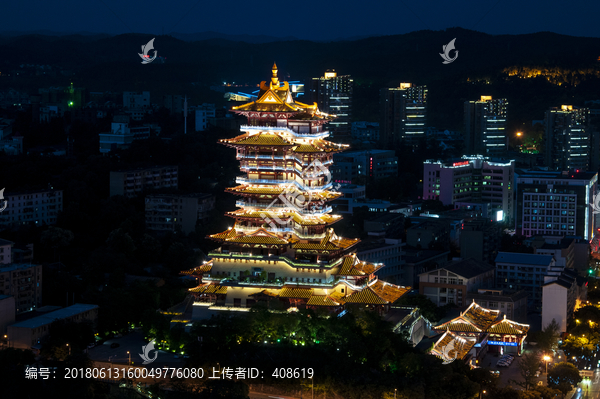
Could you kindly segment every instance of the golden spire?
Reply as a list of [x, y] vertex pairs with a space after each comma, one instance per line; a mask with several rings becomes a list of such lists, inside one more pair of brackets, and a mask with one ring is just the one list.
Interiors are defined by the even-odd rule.
[[274, 63], [272, 69], [271, 87], [279, 87], [279, 82], [277, 74], [278, 70], [276, 63]]

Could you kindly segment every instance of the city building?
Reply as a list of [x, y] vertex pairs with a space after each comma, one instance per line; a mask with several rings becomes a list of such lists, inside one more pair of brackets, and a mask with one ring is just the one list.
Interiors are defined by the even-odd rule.
[[544, 283], [544, 278], [548, 273], [557, 264], [552, 256], [548, 255], [529, 254], [523, 253], [499, 252], [496, 258], [496, 288], [510, 291], [519, 290], [525, 290], [528, 295], [528, 309], [533, 310], [540, 310], [542, 303], [542, 286]]
[[[204, 318], [207, 312], [222, 310], [248, 311], [258, 301], [273, 301], [281, 309], [317, 308], [339, 312], [348, 304], [384, 311], [411, 289], [384, 282], [374, 274], [385, 265], [360, 261], [354, 251], [359, 239], [338, 236], [331, 226], [342, 217], [333, 213], [329, 202], [342, 195], [331, 190], [329, 167], [333, 160], [333, 154], [343, 150], [347, 147], [327, 141], [328, 134], [322, 126], [331, 120], [331, 116], [320, 112], [317, 106], [296, 102], [291, 95], [288, 82], [280, 82], [274, 64], [270, 82], [262, 81], [256, 101], [234, 107], [232, 111], [248, 117], [248, 125], [242, 126], [242, 135], [219, 142], [235, 149], [244, 176], [236, 178], [237, 186], [225, 190], [240, 197], [236, 204], [239, 209], [226, 213], [234, 221], [226, 231], [208, 236], [221, 247], [209, 253], [210, 261], [182, 273], [198, 277], [203, 283], [189, 291], [194, 297], [193, 319]], [[319, 168], [313, 167], [317, 159], [320, 164]]]
[[3, 151], [7, 155], [18, 155], [23, 153], [23, 136], [17, 133], [13, 130], [14, 124], [14, 119], [0, 118], [0, 152]]
[[403, 248], [406, 244], [399, 239], [387, 238], [377, 238], [373, 237], [371, 240], [367, 240], [359, 243], [356, 249], [358, 258], [366, 262], [386, 265], [377, 271], [376, 275], [383, 280], [395, 284], [399, 285], [402, 280], [403, 266], [404, 262], [402, 258], [402, 254]]
[[498, 289], [478, 289], [477, 292], [471, 292], [467, 293], [467, 302], [472, 301], [483, 307], [498, 310], [508, 318], [520, 322], [527, 322], [527, 292], [523, 290], [515, 291], [509, 291]]
[[403, 252], [403, 257], [404, 261], [402, 279], [402, 285], [418, 288], [420, 283], [419, 274], [429, 270], [434, 270], [449, 263], [449, 259], [450, 251], [438, 250], [420, 249], [416, 248], [404, 247]]
[[466, 299], [469, 293], [475, 292], [479, 289], [488, 289], [493, 287], [494, 281], [494, 267], [486, 263], [476, 261], [473, 259], [467, 259], [463, 260], [456, 260], [437, 269], [424, 272], [419, 275], [419, 293], [426, 296], [437, 306], [443, 306], [449, 303], [455, 303], [459, 308], [467, 305]]
[[426, 131], [426, 136], [428, 140], [434, 140], [437, 144], [443, 151], [452, 150], [460, 148], [464, 145], [464, 139], [461, 133], [456, 131], [452, 131], [446, 130], [441, 131], [434, 127], [428, 127]]
[[353, 184], [343, 183], [338, 186], [337, 191], [342, 194], [342, 195], [333, 201], [332, 205], [335, 209], [337, 213], [347, 213], [352, 214], [353, 210], [353, 205], [358, 202], [362, 202], [366, 201], [366, 186], [357, 185]]
[[514, 211], [514, 180], [515, 170], [513, 160], [492, 160], [486, 157], [478, 156], [473, 157], [463, 156], [461, 159], [446, 162], [430, 160], [424, 161], [423, 199], [438, 200], [445, 205], [453, 205], [457, 206], [483, 204], [491, 204], [497, 220], [512, 220]]
[[145, 212], [146, 228], [153, 231], [160, 232], [173, 232], [180, 230], [186, 234], [195, 231], [196, 223], [199, 221], [205, 220], [209, 217], [210, 211], [214, 209], [215, 197], [211, 194], [189, 194], [185, 195], [169, 194], [155, 194], [146, 196], [145, 205]]
[[532, 235], [579, 236], [589, 241], [594, 237], [596, 221], [590, 204], [597, 192], [597, 185], [598, 175], [594, 172], [570, 171], [554, 172], [531, 170], [516, 170], [516, 197], [517, 205], [516, 232], [530, 238]]
[[[471, 363], [473, 367], [483, 360], [485, 354], [489, 352], [503, 354], [510, 351], [519, 355], [522, 353], [525, 339], [529, 330], [529, 325], [516, 322], [501, 316], [501, 311], [497, 309], [487, 309], [473, 301], [466, 310], [458, 317], [433, 327], [436, 332], [447, 334], [452, 334], [452, 338], [459, 337], [465, 340], [475, 341], [474, 345], [475, 351]], [[434, 347], [434, 354], [448, 356], [447, 351], [442, 353], [443, 345], [441, 338]]]
[[333, 176], [336, 181], [351, 181], [361, 177], [365, 179], [377, 179], [398, 176], [398, 159], [395, 155], [395, 152], [391, 150], [369, 150], [365, 151], [355, 151], [333, 155], [334, 165], [332, 168]]
[[126, 113], [130, 115], [133, 120], [141, 121], [147, 113], [150, 112], [151, 108], [150, 97], [150, 92], [145, 91], [140, 93], [134, 92], [123, 92], [123, 106], [125, 107]]
[[[322, 77], [316, 78], [312, 78], [305, 86], [305, 93], [306, 93], [311, 103], [315, 102], [320, 111], [329, 114], [335, 115], [336, 118], [329, 120], [327, 124], [331, 130], [333, 135], [350, 136], [352, 115], [353, 87], [353, 80], [350, 75], [339, 75], [333, 70], [327, 70]], [[308, 85], [308, 93], [306, 90]]]
[[382, 235], [386, 237], [394, 237], [403, 235], [405, 228], [405, 224], [406, 218], [404, 213], [394, 213], [390, 212], [364, 221], [364, 231], [369, 234], [373, 234]]
[[360, 122], [352, 122], [351, 135], [354, 140], [358, 140], [362, 142], [379, 142], [380, 138], [380, 134], [379, 123], [362, 121]]
[[487, 218], [478, 218], [473, 220], [467, 221], [463, 224], [460, 239], [460, 254], [463, 259], [473, 258], [478, 261], [482, 261], [490, 264], [494, 263], [497, 254], [501, 246], [502, 232], [502, 228], [499, 224], [492, 222]]
[[2, 239], [0, 239], [0, 264], [4, 265], [11, 264], [12, 262], [12, 250], [14, 243], [10, 241]]
[[472, 101], [466, 101], [464, 104], [464, 115], [465, 125], [464, 136], [466, 153], [469, 155], [502, 156], [508, 149], [508, 140], [506, 130], [507, 113], [506, 110], [508, 103], [507, 99], [502, 98], [493, 100], [491, 96], [481, 96], [480, 100]]
[[597, 159], [597, 155], [592, 149], [592, 130], [589, 125], [590, 112], [589, 108], [585, 108], [575, 107], [571, 105], [561, 105], [561, 107], [553, 107], [546, 111], [545, 118], [545, 133], [544, 137], [545, 155], [545, 164], [552, 170], [571, 170], [592, 171], [591, 164], [597, 164], [597, 160], [592, 159], [595, 154]]
[[447, 222], [432, 218], [431, 220], [427, 220], [410, 227], [406, 231], [406, 237], [407, 245], [414, 248], [433, 249], [446, 249], [450, 238], [450, 230]]
[[[551, 323], [554, 318], [560, 327], [559, 331], [563, 333], [567, 331], [568, 324], [573, 315], [575, 309], [583, 302], [585, 303], [587, 296], [587, 282], [585, 278], [577, 276], [576, 270], [556, 266], [555, 270], [551, 270], [544, 278], [544, 282], [542, 290], [542, 328]], [[582, 322], [587, 323], [587, 319]]]
[[[553, 256], [556, 262], [556, 266], [565, 267], [569, 269], [574, 269], [575, 265], [575, 248], [576, 240], [574, 237], [554, 236], [533, 236], [531, 245], [534, 249], [534, 253], [536, 254]], [[585, 265], [579, 267], [585, 269]]]
[[83, 304], [74, 304], [74, 305], [23, 321], [8, 326], [8, 343], [10, 347], [22, 349], [40, 349], [40, 343], [50, 332], [50, 327], [53, 322], [62, 320], [76, 322], [88, 322], [95, 324], [97, 320], [99, 307], [97, 305]]
[[4, 336], [7, 331], [7, 327], [15, 322], [16, 312], [15, 297], [7, 295], [0, 295], [0, 336]]
[[427, 105], [428, 90], [426, 86], [417, 86], [410, 83], [400, 83], [399, 87], [395, 88], [384, 88], [380, 90], [380, 133], [381, 143], [385, 146], [392, 146], [402, 143], [406, 145], [414, 147], [418, 145], [422, 139], [426, 139]]
[[0, 212], [0, 228], [15, 228], [19, 226], [32, 224], [37, 226], [48, 225], [52, 225], [56, 223], [58, 214], [63, 210], [63, 190], [46, 189], [48, 190], [34, 190], [23, 192], [5, 192], [4, 197], [7, 207], [4, 211]]
[[170, 188], [177, 189], [178, 185], [178, 166], [156, 166], [154, 167], [110, 172], [110, 196], [120, 195], [128, 197], [133, 197], [141, 193], [145, 190], [149, 190], [163, 188]]
[[203, 131], [207, 130], [210, 124], [210, 119], [216, 118], [216, 108], [214, 104], [209, 104], [205, 103], [195, 108], [195, 131]]
[[152, 134], [160, 134], [160, 128], [156, 125], [130, 126], [130, 115], [116, 115], [111, 124], [111, 131], [107, 133], [99, 133], [99, 147], [100, 153], [104, 154], [119, 149], [125, 149], [130, 147], [134, 140], [144, 140], [150, 138]]
[[185, 99], [183, 95], [163, 95], [163, 106], [169, 110], [170, 115], [182, 115], [184, 108], [184, 103]]
[[15, 297], [16, 314], [20, 314], [26, 312], [34, 310], [41, 305], [42, 299], [42, 266], [33, 264], [11, 264], [0, 266], [0, 295], [9, 295]]
[[47, 106], [50, 105], [58, 106], [62, 109], [73, 109], [82, 107], [85, 103], [86, 89], [74, 87], [71, 82], [71, 85], [66, 87], [60, 87], [40, 88], [38, 91], [40, 97], [41, 103]]

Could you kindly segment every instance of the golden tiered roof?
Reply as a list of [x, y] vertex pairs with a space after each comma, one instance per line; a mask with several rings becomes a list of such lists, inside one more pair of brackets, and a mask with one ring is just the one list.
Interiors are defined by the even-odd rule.
[[226, 294], [227, 292], [227, 286], [223, 286], [215, 284], [205, 284], [194, 288], [189, 288], [189, 292], [204, 294]]
[[287, 287], [283, 286], [285, 287], [280, 291], [278, 296], [281, 298], [290, 298], [309, 299], [312, 294], [313, 290], [310, 288], [297, 288]]
[[221, 139], [220, 142], [226, 144], [230, 144], [238, 146], [288, 146], [292, 147], [296, 144], [290, 142], [279, 135], [274, 133], [265, 133], [261, 132], [256, 134], [250, 134], [248, 133], [228, 139]]
[[212, 260], [202, 265], [192, 268], [192, 269], [180, 272], [181, 275], [200, 275], [211, 271], [213, 265], [213, 261]]
[[434, 327], [438, 331], [448, 330], [456, 332], [489, 332], [490, 327], [495, 324], [500, 314], [499, 310], [486, 309], [473, 302], [459, 317]]
[[351, 254], [344, 256], [344, 259], [338, 269], [332, 274], [343, 276], [360, 276], [369, 275], [374, 273], [378, 270], [383, 267], [383, 264], [374, 264], [362, 261], [359, 261], [355, 254]]
[[527, 334], [529, 329], [529, 325], [518, 323], [507, 319], [504, 315], [504, 319], [492, 325], [487, 331], [487, 332], [495, 334], [518, 335], [522, 335]]
[[325, 114], [319, 111], [316, 102], [312, 105], [305, 104], [294, 100], [289, 86], [288, 82], [279, 82], [277, 75], [277, 66], [273, 65], [271, 81], [268, 83], [264, 80], [260, 85], [260, 90], [256, 101], [247, 103], [231, 109], [235, 112], [242, 113], [251, 111], [260, 112], [285, 112], [304, 115], [313, 119], [334, 119], [333, 115]]
[[349, 147], [348, 145], [338, 144], [321, 139], [316, 140], [308, 144], [301, 144], [294, 147], [292, 151], [296, 153], [321, 153], [336, 152], [343, 151]]
[[331, 296], [325, 295], [312, 295], [309, 299], [307, 303], [307, 306], [319, 306], [334, 307], [339, 306], [342, 304], [341, 303], [334, 300]]
[[466, 339], [450, 331], [446, 331], [435, 344], [430, 353], [445, 360], [462, 359], [468, 354], [475, 344], [475, 340]]
[[211, 235], [209, 237], [216, 240], [229, 243], [250, 244], [284, 245], [289, 244], [289, 241], [281, 237], [274, 233], [272, 233], [261, 227], [249, 234], [245, 234], [242, 232], [236, 232], [235, 227], [234, 227], [224, 232]]
[[357, 239], [345, 239], [337, 236], [333, 231], [333, 229], [329, 228], [326, 234], [323, 238], [319, 243], [309, 242], [299, 242], [295, 244], [293, 248], [308, 251], [333, 251], [346, 249], [356, 244], [361, 240]]
[[393, 303], [405, 294], [410, 291], [410, 287], [406, 287], [398, 286], [381, 281], [381, 280], [376, 279], [368, 283], [361, 291], [356, 291], [343, 299], [347, 303], [353, 303], [378, 305], [391, 304]]

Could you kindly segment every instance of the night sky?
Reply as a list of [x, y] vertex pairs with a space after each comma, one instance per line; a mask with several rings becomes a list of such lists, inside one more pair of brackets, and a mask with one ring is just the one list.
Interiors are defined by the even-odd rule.
[[86, 32], [117, 34], [132, 32], [154, 34], [177, 32], [188, 33], [211, 31], [232, 34], [266, 35], [280, 37], [293, 36], [300, 39], [325, 40], [383, 34], [400, 34], [424, 29], [441, 30], [452, 27], [472, 29], [491, 34], [518, 34], [548, 31], [569, 35], [599, 37], [600, 1], [582, 0], [565, 1], [547, 0], [522, 1], [510, 0], [477, 0], [369, 1], [357, 0], [335, 1], [238, 1], [175, 0], [169, 1], [147, 0], [29, 0], [29, 1], [0, 1], [0, 13], [3, 17], [0, 31], [24, 31], [47, 30], [58, 32]]

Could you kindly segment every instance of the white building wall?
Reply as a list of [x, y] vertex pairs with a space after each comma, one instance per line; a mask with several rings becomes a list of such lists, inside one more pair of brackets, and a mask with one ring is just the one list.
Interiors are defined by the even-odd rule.
[[550, 284], [543, 287], [542, 304], [542, 328], [544, 328], [551, 323], [554, 318], [559, 325], [561, 332], [566, 332], [568, 320], [567, 321], [568, 294], [568, 290], [563, 286], [556, 284]]

